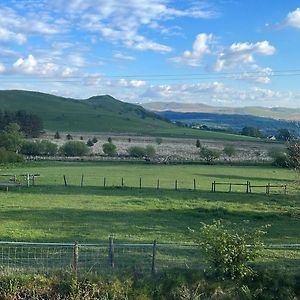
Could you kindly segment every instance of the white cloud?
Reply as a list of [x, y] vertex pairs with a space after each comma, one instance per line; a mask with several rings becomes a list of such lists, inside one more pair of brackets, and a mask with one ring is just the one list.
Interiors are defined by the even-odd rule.
[[19, 33], [15, 33], [7, 29], [0, 26], [0, 42], [15, 42], [21, 45], [22, 43], [23, 45], [26, 41], [26, 36], [23, 34]]
[[33, 55], [29, 55], [27, 58], [23, 59], [24, 58], [19, 58], [13, 65], [14, 70], [18, 73], [30, 74], [34, 74], [36, 72], [37, 62]]
[[277, 91], [270, 89], [264, 89], [256, 86], [248, 88], [240, 89], [227, 86], [220, 82], [214, 82], [210, 83], [184, 84], [150, 86], [140, 95], [140, 99], [143, 99], [143, 102], [148, 101], [182, 102], [191, 103], [202, 103], [210, 105], [242, 106], [251, 106], [255, 105], [271, 107], [272, 106], [299, 106], [300, 94], [289, 92]]
[[71, 65], [75, 67], [82, 67], [86, 65], [86, 63], [85, 59], [81, 54], [77, 53], [73, 53], [69, 55], [68, 56], [68, 60]]
[[131, 0], [125, 1], [112, 0], [108, 1], [104, 0], [55, 0], [50, 2], [57, 8], [66, 12], [67, 16], [73, 20], [78, 19], [79, 26], [84, 29], [93, 33], [97, 33], [105, 39], [116, 43], [120, 43], [129, 48], [143, 51], [147, 50], [151, 50], [163, 53], [171, 52], [172, 48], [147, 37], [140, 32], [144, 29], [156, 30], [161, 28], [159, 23], [167, 20], [181, 17], [200, 18], [211, 18], [216, 16], [216, 13], [211, 9], [200, 4], [193, 4], [184, 9], [177, 9], [171, 5], [172, 1], [166, 0]]
[[46, 36], [61, 33], [64, 29], [65, 25], [62, 20], [58, 19], [58, 20], [51, 18], [46, 14], [42, 12], [35, 14], [29, 14], [19, 13], [15, 10], [8, 7], [2, 6], [0, 9], [0, 42], [14, 42], [20, 44], [24, 44], [27, 40], [28, 35], [32, 35], [36, 34]]
[[136, 60], [136, 58], [132, 56], [124, 54], [120, 52], [118, 52], [114, 54], [113, 57], [117, 59], [126, 60], [132, 61]]
[[6, 70], [5, 66], [1, 63], [0, 64], [0, 73], [4, 73]]
[[244, 80], [251, 82], [263, 84], [269, 84], [271, 81], [271, 76], [274, 75], [273, 71], [270, 67], [262, 68], [256, 65], [253, 65], [250, 71], [246, 71], [241, 73], [241, 74], [231, 76], [229, 75], [228, 77], [233, 79], [237, 79]]
[[57, 64], [50, 62], [45, 62], [41, 60], [36, 59], [31, 53], [27, 58], [19, 58], [13, 65], [10, 72], [15, 74], [30, 75], [42, 76], [49, 77], [68, 77], [72, 76], [76, 72], [76, 68], [74, 68], [67, 66], [61, 66]]
[[105, 83], [109, 86], [115, 86], [123, 88], [140, 88], [145, 86], [146, 85], [146, 81], [140, 80], [127, 80], [123, 78], [122, 79], [115, 81], [108, 81]]
[[284, 22], [284, 25], [293, 27], [298, 28], [300, 28], [300, 8], [298, 8], [292, 12], [288, 13], [288, 14]]
[[199, 66], [204, 56], [205, 55], [210, 53], [211, 52], [210, 47], [210, 43], [211, 43], [213, 39], [213, 35], [211, 34], [201, 33], [199, 34], [198, 34], [193, 44], [192, 50], [190, 51], [188, 50], [184, 51], [182, 55], [178, 57], [174, 57], [169, 60], [173, 62], [185, 64], [192, 66]]
[[147, 100], [156, 101], [176, 101], [197, 102], [199, 98], [205, 97], [207, 101], [208, 95], [222, 94], [228, 89], [222, 83], [215, 81], [217, 82], [207, 83], [187, 84], [165, 85], [161, 85], [157, 86], [153, 85], [149, 86], [147, 90], [141, 95], [142, 98], [146, 98]]
[[255, 64], [255, 60], [254, 55], [262, 55], [266, 56], [273, 55], [276, 51], [275, 47], [271, 45], [268, 41], [261, 41], [263, 42], [251, 43], [234, 43], [228, 48], [223, 51], [219, 54], [216, 63], [212, 67], [213, 71], [219, 72], [223, 70], [237, 67], [241, 67], [244, 65], [251, 65]]

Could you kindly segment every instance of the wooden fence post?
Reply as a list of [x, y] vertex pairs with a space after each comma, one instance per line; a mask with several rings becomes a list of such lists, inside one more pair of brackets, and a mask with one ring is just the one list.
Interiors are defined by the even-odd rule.
[[105, 189], [106, 185], [106, 178], [104, 176], [103, 182], [103, 186]]
[[30, 187], [30, 177], [28, 172], [26, 175], [26, 183], [27, 187]]
[[246, 186], [246, 193], [249, 193], [249, 181], [247, 181]]
[[196, 179], [193, 180], [193, 186], [195, 192], [196, 190]]
[[232, 184], [230, 182], [229, 187], [229, 192], [233, 191], [232, 190]]
[[114, 249], [113, 238], [111, 235], [109, 238], [109, 263], [111, 268], [114, 269], [115, 265], [114, 254]]
[[249, 193], [252, 193], [251, 185], [250, 181], [248, 181], [249, 185]]
[[35, 186], [35, 175], [33, 173], [32, 178], [32, 185]]
[[124, 178], [122, 176], [121, 181], [121, 186], [124, 187]]
[[284, 188], [284, 194], [287, 194], [287, 185], [285, 185]]
[[139, 187], [141, 190], [142, 186], [142, 178], [140, 176], [139, 183]]
[[67, 176], [63, 175], [64, 183], [65, 187], [67, 187], [67, 182], [66, 177]]
[[175, 180], [175, 189], [177, 192], [178, 188], [178, 182], [179, 181]]
[[161, 188], [160, 187], [160, 180], [158, 178], [157, 183], [157, 189]]
[[152, 275], [154, 275], [156, 271], [156, 252], [157, 244], [156, 240], [154, 240], [153, 245], [152, 260], [152, 265], [151, 272], [152, 270]]
[[73, 254], [73, 270], [76, 276], [77, 276], [78, 271], [78, 267], [79, 253], [79, 247], [78, 242], [76, 242], [74, 243]]
[[82, 173], [81, 182], [81, 189], [83, 186], [84, 175]]

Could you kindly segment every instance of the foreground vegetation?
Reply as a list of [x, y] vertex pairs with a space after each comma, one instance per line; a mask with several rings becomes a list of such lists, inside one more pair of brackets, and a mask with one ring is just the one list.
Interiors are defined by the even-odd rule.
[[299, 285], [300, 279], [298, 276], [280, 272], [268, 271], [259, 271], [253, 276], [245, 278], [241, 281], [221, 280], [202, 273], [189, 271], [185, 272], [173, 270], [169, 272], [157, 274], [154, 276], [149, 276], [133, 272], [117, 276], [112, 274], [104, 276], [82, 275], [77, 278], [71, 273], [58, 274], [50, 276], [36, 275], [8, 275], [0, 276], [0, 299], [78, 299], [83, 300], [92, 299], [145, 300], [149, 299], [172, 300], [180, 300], [189, 299], [193, 300], [208, 299], [223, 300], [246, 299], [244, 300], [256, 299], [265, 300], [282, 299], [286, 300], [299, 299], [300, 295]]

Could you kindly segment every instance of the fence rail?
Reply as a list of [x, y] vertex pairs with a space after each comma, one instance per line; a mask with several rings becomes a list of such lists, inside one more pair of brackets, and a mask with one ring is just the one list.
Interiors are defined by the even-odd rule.
[[[222, 182], [212, 181], [210, 190], [209, 183], [203, 184], [200, 179], [193, 178], [181, 180], [179, 179], [163, 178], [151, 178], [150, 180], [146, 177], [121, 177], [115, 176], [109, 177], [103, 176], [105, 177], [86, 176], [83, 174], [79, 177], [70, 176], [65, 175], [55, 176], [54, 181], [49, 184], [61, 185], [65, 187], [88, 187], [90, 186], [102, 188], [135, 188], [139, 189], [150, 188], [158, 190], [163, 189], [173, 190], [177, 191], [182, 190], [205, 191], [217, 192], [217, 188], [217, 186], [224, 186], [227, 192], [233, 192], [235, 187], [245, 187], [245, 193], [252, 193], [256, 190], [264, 189], [266, 194], [270, 194], [271, 190], [275, 192], [282, 192], [287, 195], [288, 185], [286, 184], [269, 183], [265, 184], [252, 184], [249, 180], [245, 182]], [[9, 187], [20, 186], [24, 186], [28, 187], [38, 185], [44, 185], [46, 180], [39, 174], [32, 174], [26, 173], [24, 174], [0, 174], [0, 178], [7, 177], [10, 179], [6, 182], [0, 182], [0, 186], [6, 187], [7, 192]], [[218, 192], [225, 191], [221, 187]], [[47, 178], [47, 185], [49, 182], [49, 178]], [[93, 180], [93, 185], [90, 184]]]
[[[111, 236], [107, 243], [80, 243], [76, 242], [72, 243], [33, 243], [11, 242], [0, 242], [0, 272], [15, 272], [37, 273], [44, 272], [49, 273], [61, 270], [68, 270], [76, 273], [85, 272], [93, 272], [100, 273], [115, 272], [129, 270], [136, 270], [154, 273], [158, 271], [175, 268], [192, 269], [203, 269], [207, 266], [204, 254], [196, 244], [161, 244], [156, 242], [139, 244], [116, 243]], [[298, 257], [300, 257], [300, 244], [272, 244], [264, 247], [270, 251], [284, 251], [284, 256], [290, 251], [296, 252]]]

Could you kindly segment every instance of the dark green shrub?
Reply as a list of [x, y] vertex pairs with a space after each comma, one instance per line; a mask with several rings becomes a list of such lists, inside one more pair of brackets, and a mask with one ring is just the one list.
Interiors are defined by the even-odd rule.
[[223, 153], [230, 158], [236, 154], [236, 150], [234, 146], [232, 145], [228, 145], [230, 144], [226, 145], [225, 145], [223, 149]]
[[66, 137], [67, 140], [73, 140], [73, 138], [71, 134], [67, 134]]
[[94, 144], [91, 139], [88, 139], [87, 143], [86, 144], [87, 146], [92, 147]]
[[155, 148], [153, 146], [149, 145], [147, 145], [145, 149], [145, 156], [149, 158], [153, 158], [155, 156], [156, 152]]
[[218, 150], [210, 149], [205, 147], [201, 147], [200, 152], [200, 157], [206, 161], [208, 165], [209, 164], [213, 164], [214, 160], [218, 159], [220, 156], [220, 152]]
[[199, 139], [197, 139], [196, 142], [196, 146], [197, 148], [201, 148], [201, 143]]
[[55, 139], [60, 139], [61, 138], [59, 133], [57, 130], [54, 136]]
[[112, 143], [112, 138], [110, 137], [108, 137], [108, 143]]
[[127, 150], [129, 155], [132, 157], [141, 158], [146, 156], [145, 148], [143, 147], [137, 146], [133, 146], [131, 147]]
[[268, 154], [272, 159], [273, 160], [272, 163], [274, 166], [283, 167], [288, 167], [288, 157], [287, 155], [283, 150], [275, 148], [273, 148], [268, 151]]
[[66, 142], [60, 149], [60, 153], [65, 156], [71, 156], [69, 157], [79, 156], [83, 156], [88, 154], [89, 153], [89, 149], [87, 145], [85, 143], [77, 141], [68, 141], [70, 142]]
[[0, 164], [13, 163], [19, 162], [23, 162], [25, 160], [20, 155], [15, 153], [15, 152], [10, 151], [3, 148], [0, 148]]
[[116, 156], [117, 154], [116, 147], [117, 146], [111, 143], [106, 143], [102, 145], [103, 152], [107, 155], [110, 156]]
[[93, 136], [92, 141], [94, 144], [98, 142], [98, 140], [95, 136], [94, 138]]
[[55, 156], [57, 153], [58, 149], [57, 145], [46, 140], [42, 140], [44, 141], [25, 141], [22, 145], [20, 150], [20, 154], [21, 153], [25, 155], [40, 156]]
[[40, 155], [41, 151], [40, 143], [39, 142], [29, 141], [25, 141], [22, 145], [20, 151], [20, 153], [26, 155], [35, 156]]

